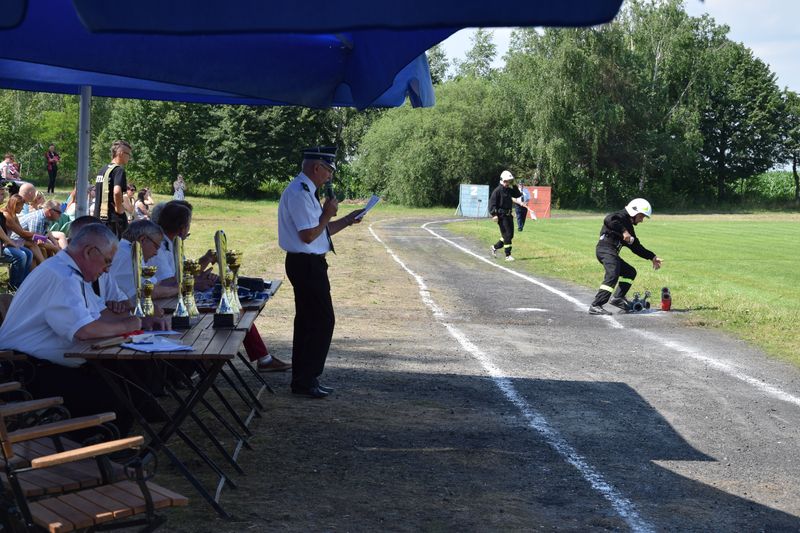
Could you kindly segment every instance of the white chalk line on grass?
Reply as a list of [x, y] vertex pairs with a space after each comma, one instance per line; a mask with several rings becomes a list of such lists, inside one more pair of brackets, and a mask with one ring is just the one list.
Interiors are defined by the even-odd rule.
[[[752, 386], [763, 393], [796, 406], [800, 406], [800, 397], [791, 394], [775, 386], [746, 374], [728, 362], [704, 355], [698, 349], [653, 333], [633, 328], [628, 329], [638, 334], [645, 338], [658, 343], [667, 348], [704, 363], [727, 375]], [[586, 305], [573, 297], [530, 276], [518, 272], [498, 264], [460, 245], [428, 228], [428, 224], [455, 222], [463, 219], [434, 221], [423, 224], [421, 228], [461, 251], [499, 269], [528, 281], [574, 304], [582, 310], [586, 310]], [[598, 317], [606, 320], [611, 327], [624, 330], [624, 326], [611, 316], [606, 315]]]
[[577, 470], [590, 486], [610, 503], [619, 516], [624, 520], [633, 531], [645, 533], [654, 532], [655, 528], [640, 517], [633, 503], [622, 495], [618, 490], [604, 479], [603, 475], [572, 447], [548, 422], [545, 417], [532, 408], [519, 393], [512, 383], [499, 368], [495, 366], [489, 357], [466, 337], [458, 328], [444, 321], [444, 314], [441, 309], [433, 300], [423, 278], [411, 270], [377, 234], [370, 225], [369, 230], [373, 237], [384, 246], [387, 252], [418, 284], [420, 297], [432, 313], [458, 343], [480, 363], [507, 399], [518, 408], [529, 427], [539, 433], [550, 447]]

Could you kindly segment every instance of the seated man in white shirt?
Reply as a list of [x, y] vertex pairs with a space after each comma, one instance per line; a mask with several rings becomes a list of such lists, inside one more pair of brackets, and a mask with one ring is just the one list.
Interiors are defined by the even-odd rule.
[[[136, 295], [133, 273], [132, 250], [134, 242], [140, 242], [143, 262], [154, 258], [161, 248], [164, 235], [160, 226], [148, 220], [136, 220], [124, 232], [109, 272], [109, 275], [125, 295], [128, 301], [133, 302]], [[157, 283], [151, 296], [155, 299], [176, 296], [178, 291], [178, 284], [166, 284]], [[170, 276], [174, 279], [174, 265]], [[156, 270], [156, 279], [160, 279], [158, 270]], [[165, 267], [159, 264], [159, 269]]]
[[[87, 296], [92, 296], [97, 300], [98, 304], [102, 309], [104, 307], [116, 313], [123, 313], [130, 312], [133, 308], [127, 297], [118, 286], [108, 272], [103, 272], [98, 279], [90, 284], [92, 289], [91, 293], [87, 292]], [[91, 224], [102, 224], [100, 219], [90, 215], [85, 215], [74, 220], [71, 224], [69, 228], [70, 235], [77, 235], [80, 230], [85, 226]]]
[[67, 248], [32, 271], [15, 296], [0, 329], [0, 348], [28, 353], [37, 368], [35, 378], [27, 387], [34, 397], [61, 396], [73, 417], [96, 413], [100, 409], [113, 409], [117, 415], [116, 424], [123, 435], [129, 432], [133, 419], [95, 370], [81, 358], [65, 358], [64, 353], [82, 351], [95, 339], [115, 336], [145, 327], [149, 329], [165, 329], [169, 323], [163, 319], [145, 319], [144, 323], [139, 318], [102, 308], [91, 295], [91, 283], [110, 267], [118, 246], [117, 238], [104, 224], [91, 224], [86, 226], [72, 238]]

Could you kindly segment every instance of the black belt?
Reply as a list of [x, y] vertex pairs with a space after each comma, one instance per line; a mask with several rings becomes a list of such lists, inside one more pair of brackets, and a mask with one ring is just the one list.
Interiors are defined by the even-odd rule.
[[324, 259], [326, 255], [325, 253], [321, 254], [304, 253], [298, 252], [286, 252], [288, 257], [289, 256], [306, 256], [316, 258], [322, 258]]

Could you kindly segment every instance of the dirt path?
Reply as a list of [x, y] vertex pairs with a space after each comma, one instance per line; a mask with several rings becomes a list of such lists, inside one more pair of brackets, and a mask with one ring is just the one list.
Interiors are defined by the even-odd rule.
[[[296, 399], [288, 395], [288, 376], [271, 377], [276, 389], [266, 419], [256, 422], [255, 452], [243, 452], [242, 462], [248, 472], [238, 491], [225, 492], [222, 502], [238, 516], [235, 522], [218, 521], [199, 504], [170, 521], [169, 531], [362, 531], [657, 530], [748, 531], [800, 530], [800, 463], [797, 447], [800, 418], [800, 383], [798, 371], [770, 360], [742, 343], [712, 332], [685, 328], [674, 315], [591, 317], [584, 311], [592, 293], [560, 282], [516, 275], [515, 265], [488, 259], [488, 245], [455, 237], [435, 222], [424, 229], [418, 221], [388, 220], [355, 227], [349, 240], [337, 239], [338, 255], [330, 260], [338, 325], [324, 380], [337, 392], [325, 401]], [[290, 353], [292, 299], [288, 284], [258, 324], [279, 357]]]

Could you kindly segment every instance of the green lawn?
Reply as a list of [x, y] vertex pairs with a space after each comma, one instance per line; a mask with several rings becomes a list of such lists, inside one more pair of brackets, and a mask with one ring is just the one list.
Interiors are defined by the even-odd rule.
[[[650, 290], [658, 302], [660, 287], [669, 286], [673, 296], [673, 309], [690, 309], [686, 316], [690, 324], [719, 327], [731, 331], [771, 353], [800, 365], [800, 337], [796, 329], [800, 323], [800, 270], [795, 264], [800, 256], [800, 216], [792, 214], [753, 214], [749, 215], [710, 215], [656, 216], [637, 227], [637, 233], [643, 244], [664, 259], [663, 269], [654, 272], [650, 264], [625, 249], [622, 254], [639, 272], [633, 291]], [[527, 222], [524, 232], [514, 237], [514, 255], [518, 260], [513, 266], [533, 273], [561, 278], [592, 288], [599, 286], [603, 277], [602, 266], [595, 260], [594, 249], [603, 217], [600, 213]], [[497, 225], [489, 220], [450, 223], [447, 229], [477, 238], [489, 245], [498, 239]]]
[[[673, 310], [690, 309], [683, 315], [691, 325], [720, 327], [800, 366], [800, 335], [795, 331], [800, 323], [800, 270], [794, 264], [800, 257], [800, 214], [764, 214], [734, 215], [658, 215], [639, 226], [636, 231], [643, 243], [665, 260], [664, 267], [655, 273], [648, 262], [625, 250], [622, 254], [639, 272], [633, 291], [651, 290], [656, 302], [661, 287], [669, 286], [673, 295]], [[527, 222], [525, 231], [514, 238], [514, 268], [540, 275], [556, 277], [595, 289], [602, 282], [603, 270], [594, 257], [594, 248], [604, 214], [554, 213], [557, 218]], [[199, 256], [213, 244], [213, 231], [222, 228], [227, 232], [230, 246], [244, 252], [243, 274], [283, 278], [283, 255], [277, 244], [277, 201], [247, 201], [190, 197], [195, 209], [191, 238], [186, 243], [187, 254]], [[410, 209], [381, 203], [369, 216], [369, 221], [400, 217], [420, 220], [452, 216], [453, 209]], [[496, 224], [487, 219], [450, 223], [448, 229], [483, 241], [487, 247], [499, 237]], [[341, 204], [340, 215], [359, 206]], [[159, 195], [155, 201], [170, 199]]]

